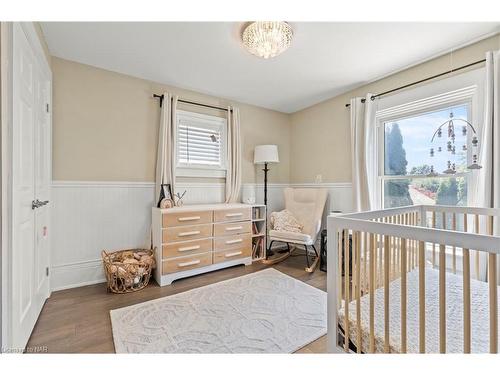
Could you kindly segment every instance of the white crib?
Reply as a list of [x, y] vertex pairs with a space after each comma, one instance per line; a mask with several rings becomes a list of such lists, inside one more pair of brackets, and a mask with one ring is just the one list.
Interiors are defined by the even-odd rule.
[[[498, 352], [498, 319], [497, 256], [500, 252], [500, 237], [492, 234], [500, 216], [500, 209], [420, 205], [328, 217], [328, 347], [330, 352], [352, 351], [360, 353], [397, 353]], [[481, 274], [487, 274], [487, 282], [477, 280]]]

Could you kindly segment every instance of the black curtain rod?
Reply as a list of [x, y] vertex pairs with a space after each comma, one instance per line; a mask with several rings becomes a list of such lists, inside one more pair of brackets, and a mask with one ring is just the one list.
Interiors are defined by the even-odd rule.
[[[475, 65], [480, 64], [486, 61], [486, 58], [481, 60], [477, 61], [457, 68], [451, 69], [445, 72], [429, 77], [399, 87], [374, 95], [370, 98], [372, 101], [379, 97], [410, 87], [445, 75], [461, 70], [468, 68]], [[346, 104], [345, 103], [345, 107], [350, 107], [350, 103]], [[360, 102], [365, 103], [366, 99], [362, 99]]]
[[[224, 111], [228, 111], [228, 109], [226, 108], [204, 104], [186, 100], [180, 99], [178, 101], [183, 103], [193, 105], [210, 108]], [[160, 100], [160, 107], [162, 106], [164, 95], [153, 94], [154, 99], [155, 98], [159, 98]]]

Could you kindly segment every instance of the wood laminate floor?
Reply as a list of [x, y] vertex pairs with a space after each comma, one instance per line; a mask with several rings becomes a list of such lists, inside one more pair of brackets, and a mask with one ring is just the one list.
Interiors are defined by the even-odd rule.
[[[240, 276], [261, 270], [268, 267], [260, 263], [256, 263], [249, 266], [238, 266], [176, 281], [170, 286], [160, 287], [153, 281], [151, 285], [138, 292], [121, 295], [106, 293], [105, 283], [54, 292], [45, 304], [28, 343], [28, 348], [43, 347], [50, 353], [114, 353], [114, 348], [109, 311], [115, 309], [182, 292], [195, 288]], [[291, 257], [273, 267], [282, 272], [315, 287], [326, 291], [326, 274], [318, 269], [311, 274], [304, 271], [305, 258], [296, 253]], [[300, 353], [326, 353], [326, 335], [297, 351]]]

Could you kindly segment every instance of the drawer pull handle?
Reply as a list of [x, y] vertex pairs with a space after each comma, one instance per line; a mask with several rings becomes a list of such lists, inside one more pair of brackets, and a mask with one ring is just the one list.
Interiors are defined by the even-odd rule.
[[198, 260], [195, 260], [187, 262], [180, 263], [179, 262], [178, 267], [185, 267], [198, 264], [201, 262], [198, 258]]
[[200, 248], [201, 246], [199, 245], [194, 246], [182, 247], [178, 249], [179, 252], [183, 252], [187, 251], [196, 250]]
[[197, 235], [201, 233], [202, 232], [198, 230], [198, 231], [182, 232], [177, 235], [180, 237], [181, 237]]
[[225, 254], [226, 259], [227, 258], [237, 256], [242, 254], [242, 251], [236, 251], [238, 252], [234, 252]]
[[239, 212], [241, 213], [232, 213], [226, 214], [226, 217], [238, 217], [243, 215], [243, 213]]
[[178, 221], [182, 221], [180, 222], [187, 221], [192, 221], [201, 219], [201, 217], [199, 216], [192, 216], [190, 217], [182, 217], [178, 218]]
[[241, 226], [238, 226], [234, 227], [228, 227], [227, 226], [226, 231], [234, 231], [243, 229], [243, 227]]
[[239, 243], [243, 241], [243, 239], [237, 239], [233, 240], [229, 240], [224, 243], [229, 244]]

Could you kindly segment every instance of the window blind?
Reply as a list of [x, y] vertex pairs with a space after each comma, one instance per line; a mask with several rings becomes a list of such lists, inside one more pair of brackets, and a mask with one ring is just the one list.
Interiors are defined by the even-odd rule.
[[221, 166], [221, 129], [217, 126], [212, 127], [198, 126], [192, 124], [181, 122], [178, 127], [178, 161], [183, 164], [198, 164], [210, 166]]

